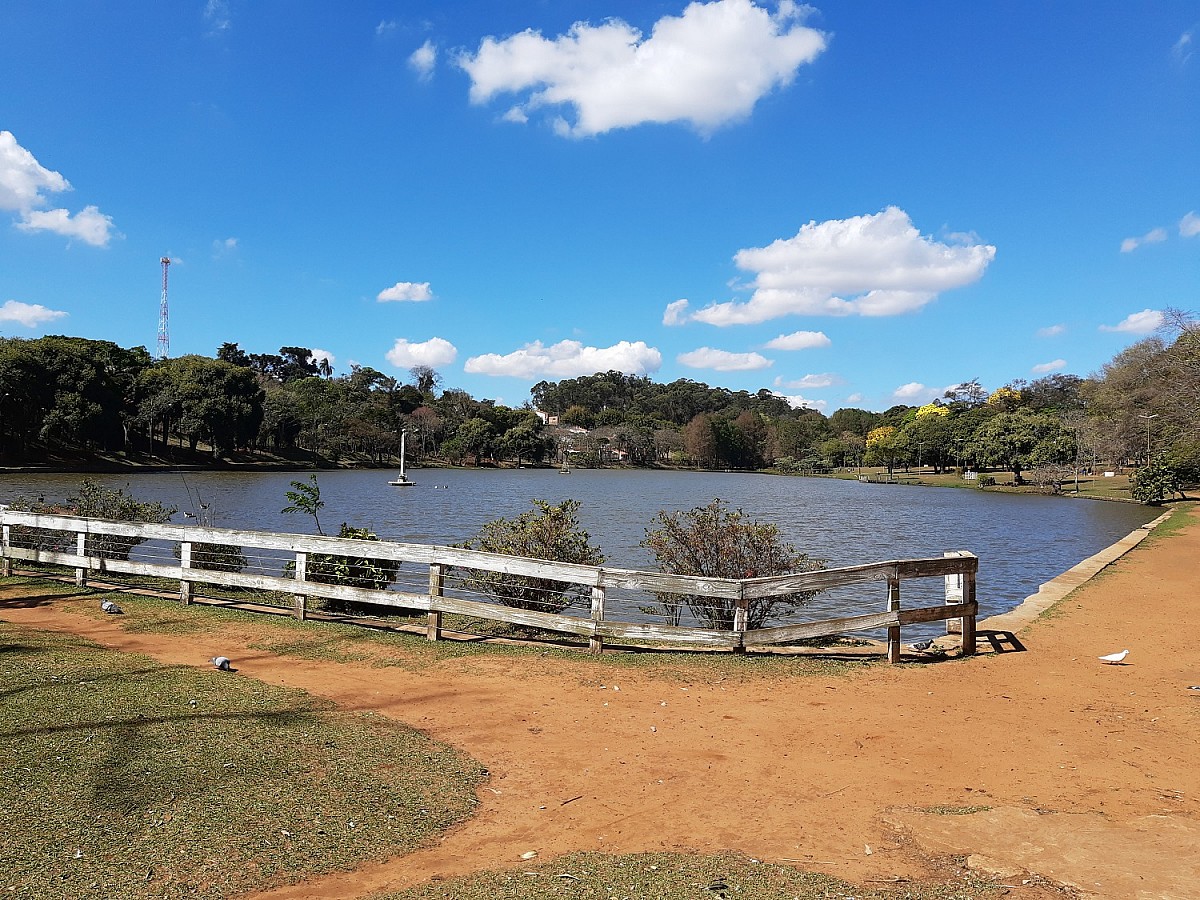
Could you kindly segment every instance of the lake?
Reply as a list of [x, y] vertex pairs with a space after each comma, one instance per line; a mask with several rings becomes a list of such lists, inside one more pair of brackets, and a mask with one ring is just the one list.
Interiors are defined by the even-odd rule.
[[[855, 481], [750, 474], [633, 470], [576, 470], [565, 476], [554, 469], [420, 469], [409, 472], [417, 486], [398, 488], [387, 485], [395, 471], [353, 470], [318, 473], [325, 508], [321, 514], [324, 532], [335, 534], [341, 522], [372, 529], [381, 539], [444, 545], [465, 542], [489, 519], [518, 515], [536, 498], [556, 503], [569, 498], [580, 500], [579, 519], [612, 566], [653, 569], [651, 556], [639, 545], [657, 512], [692, 509], [719, 498], [758, 521], [774, 523], [795, 549], [825, 560], [829, 567], [942, 554], [945, 550], [968, 550], [980, 557], [978, 592], [981, 618], [1010, 610], [1045, 582], [1151, 520], [1158, 511], [1134, 504], [903, 485], [866, 484]], [[268, 531], [315, 533], [311, 517], [281, 513], [292, 480], [307, 479], [307, 473], [189, 472], [91, 476], [104, 485], [177, 507], [176, 522], [196, 522], [182, 513], [201, 514], [203, 503], [212, 526]], [[18, 474], [0, 475], [0, 503], [21, 496], [63, 500], [77, 489], [81, 475]], [[805, 618], [844, 614], [843, 596], [823, 593], [806, 612]], [[905, 597], [941, 596], [940, 578], [904, 585]], [[879, 585], [881, 610], [886, 591]]]

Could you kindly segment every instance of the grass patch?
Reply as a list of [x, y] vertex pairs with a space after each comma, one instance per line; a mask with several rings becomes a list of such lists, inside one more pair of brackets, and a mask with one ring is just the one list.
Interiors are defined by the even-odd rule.
[[470, 814], [475, 789], [485, 773], [474, 762], [412, 730], [377, 716], [344, 714], [298, 690], [273, 687], [236, 675], [160, 664], [147, 658], [112, 652], [78, 638], [0, 625], [0, 891], [8, 897], [214, 898], [291, 882], [311, 874], [352, 868], [368, 860], [411, 851]]
[[865, 889], [830, 876], [806, 872], [785, 865], [762, 863], [737, 854], [700, 855], [672, 853], [651, 853], [616, 856], [597, 853], [575, 853], [544, 863], [532, 863], [520, 869], [483, 873], [376, 896], [371, 900], [543, 900], [548, 897], [575, 900], [627, 900], [650, 898], [657, 900], [695, 900], [699, 898], [743, 897], [758, 900], [806, 900], [810, 898], [858, 898], [862, 900], [944, 900], [998, 897], [1002, 888], [992, 882], [969, 875], [950, 885], [923, 885], [900, 881], [895, 887]]
[[1173, 537], [1197, 522], [1196, 512], [1200, 507], [1200, 503], [1193, 501], [1173, 503], [1169, 509], [1169, 517], [1163, 522], [1154, 528], [1146, 539], [1146, 543], [1159, 541]]
[[945, 816], [972, 815], [981, 812], [985, 812], [990, 810], [991, 806], [932, 806], [920, 808], [920, 811], [927, 814]]

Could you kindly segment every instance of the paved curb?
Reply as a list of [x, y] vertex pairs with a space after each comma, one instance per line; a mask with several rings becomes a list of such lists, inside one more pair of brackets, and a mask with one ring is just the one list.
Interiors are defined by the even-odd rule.
[[1154, 520], [1142, 526], [1108, 547], [1089, 557], [1065, 572], [1040, 585], [1037, 593], [1026, 598], [1020, 605], [1005, 613], [980, 621], [977, 625], [978, 630], [990, 630], [1014, 633], [1029, 625], [1046, 610], [1138, 545], [1160, 524], [1170, 517], [1171, 512], [1166, 512]]

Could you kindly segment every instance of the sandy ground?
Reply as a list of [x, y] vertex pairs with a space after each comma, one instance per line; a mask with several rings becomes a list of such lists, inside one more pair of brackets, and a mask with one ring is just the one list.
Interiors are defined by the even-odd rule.
[[[253, 650], [235, 625], [206, 639], [125, 633], [119, 620], [72, 614], [54, 601], [0, 594], [0, 618], [14, 623], [83, 634], [102, 644], [176, 663], [201, 665], [217, 651], [234, 658], [242, 676], [302, 688], [353, 710], [374, 710], [465, 750], [490, 770], [477, 815], [429, 850], [264, 895], [271, 898], [345, 898], [492, 867], [517, 866], [528, 850], [545, 859], [566, 851], [734, 850], [875, 886], [899, 879], [937, 877], [947, 856], [960, 856], [1014, 886], [1012, 897], [1049, 897], [1064, 885], [1084, 895], [1118, 898], [1200, 898], [1200, 716], [1200, 671], [1194, 628], [1200, 573], [1200, 520], [1195, 511], [1184, 532], [1138, 546], [1040, 618], [973, 659], [881, 666], [847, 677], [677, 681], [589, 662], [479, 657], [446, 661], [420, 672], [280, 657]], [[1129, 648], [1124, 665], [1102, 665], [1097, 656]]]

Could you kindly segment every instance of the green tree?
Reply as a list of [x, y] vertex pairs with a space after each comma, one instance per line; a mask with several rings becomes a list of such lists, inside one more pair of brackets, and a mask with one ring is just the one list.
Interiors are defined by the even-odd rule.
[[[735, 579], [763, 577], [824, 569], [823, 563], [797, 551], [780, 537], [776, 526], [749, 520], [740, 509], [729, 511], [719, 499], [714, 499], [710, 504], [687, 511], [661, 512], [656, 516], [641, 545], [653, 553], [660, 571], [673, 574]], [[733, 630], [736, 600], [701, 594], [661, 594], [659, 598], [660, 609], [677, 623], [679, 604], [685, 605], [698, 620], [717, 630]], [[811, 600], [818, 592], [794, 592], [774, 597], [751, 599], [748, 605], [747, 629], [761, 628], [770, 619], [791, 612]]]
[[1180, 472], [1174, 467], [1161, 461], [1157, 461], [1136, 469], [1131, 476], [1131, 495], [1134, 500], [1150, 505], [1159, 505], [1178, 493], [1182, 499], [1186, 499], [1183, 489], [1184, 482]]
[[313, 517], [318, 534], [324, 534], [319, 521], [319, 512], [325, 505], [321, 497], [320, 487], [315, 473], [310, 475], [310, 482], [296, 481], [291, 482], [292, 490], [285, 492], [286, 497], [290, 503], [280, 511], [285, 514], [302, 513]]
[[[605, 561], [600, 549], [591, 544], [588, 533], [580, 527], [577, 516], [579, 501], [567, 500], [557, 506], [535, 498], [533, 508], [512, 519], [498, 518], [484, 524], [474, 539], [463, 544], [463, 548], [526, 558], [597, 566]], [[560, 612], [590, 592], [587, 587], [546, 578], [470, 569], [463, 571], [464, 583], [473, 590], [488, 595], [505, 606], [549, 612]]]
[[476, 468], [480, 465], [482, 457], [492, 453], [496, 436], [492, 424], [481, 418], [477, 417], [468, 420], [460, 425], [456, 435], [465, 454], [473, 455]]

